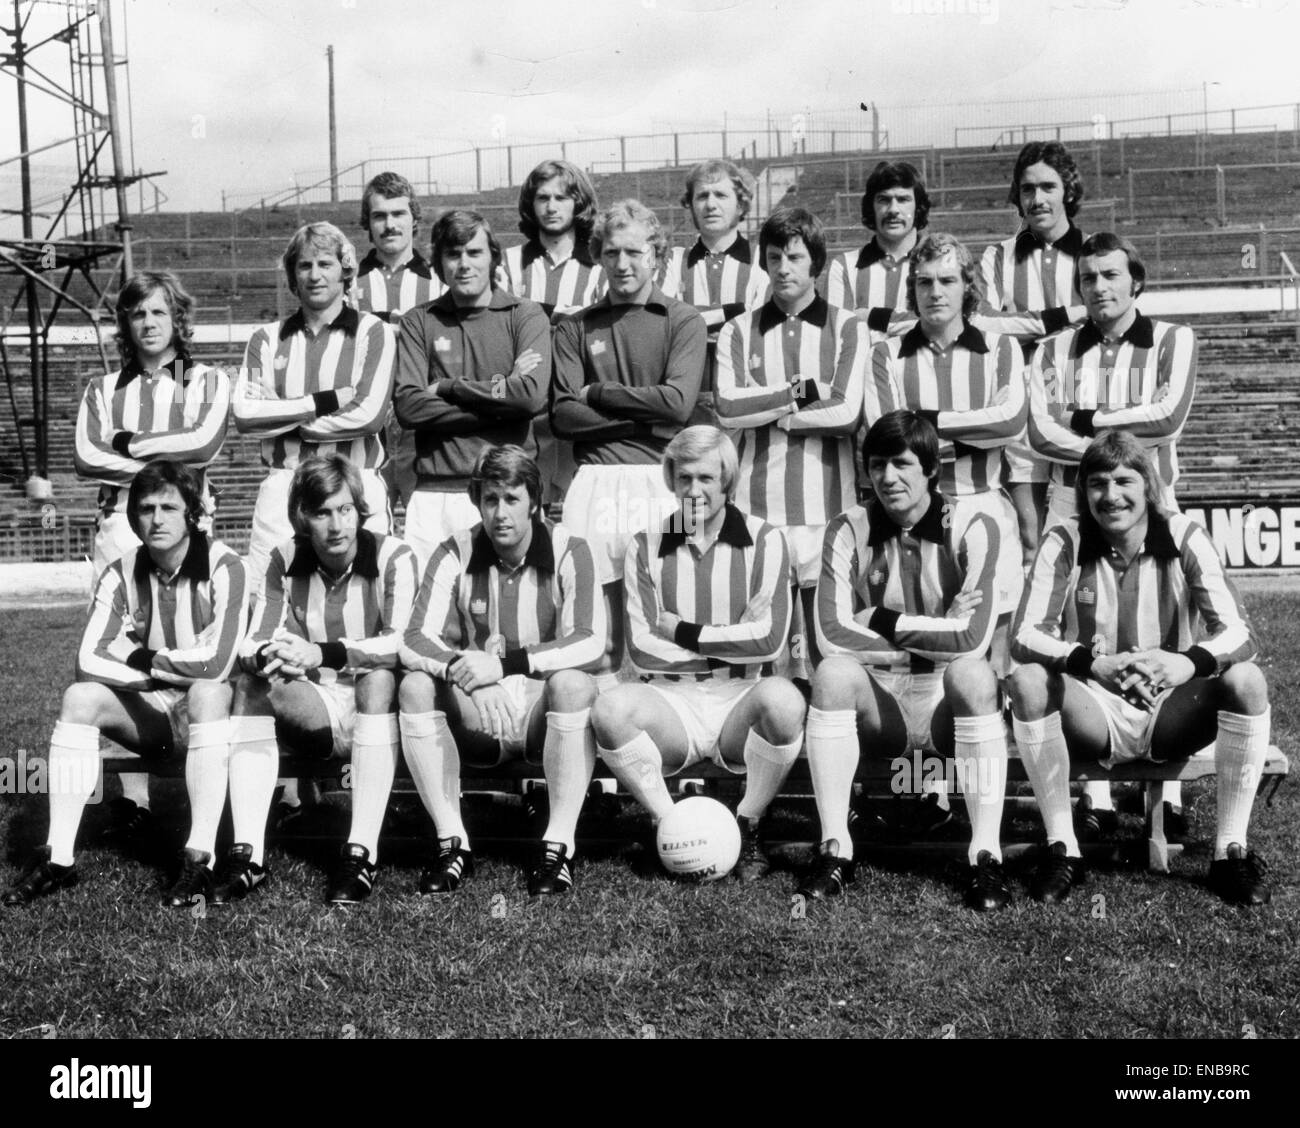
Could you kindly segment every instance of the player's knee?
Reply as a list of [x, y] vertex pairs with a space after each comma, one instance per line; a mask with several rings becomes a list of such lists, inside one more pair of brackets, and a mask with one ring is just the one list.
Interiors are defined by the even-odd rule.
[[391, 712], [396, 698], [396, 678], [394, 672], [388, 669], [375, 669], [357, 678], [355, 685], [356, 704], [359, 711], [367, 713], [384, 713]]
[[1243, 662], [1229, 667], [1220, 678], [1220, 707], [1226, 711], [1252, 715], [1263, 713], [1268, 706], [1268, 689], [1265, 677], [1257, 665], [1251, 662]]
[[408, 671], [403, 677], [398, 688], [398, 696], [401, 712], [415, 714], [428, 712], [434, 710], [434, 683], [430, 675], [422, 671]]
[[596, 698], [596, 689], [594, 680], [587, 674], [582, 671], [567, 669], [553, 672], [546, 680], [546, 710], [558, 712], [575, 712], [591, 707]]
[[839, 656], [826, 657], [817, 667], [812, 677], [812, 705], [820, 709], [853, 708], [855, 699], [855, 683], [861, 674], [861, 668], [855, 660]]
[[233, 696], [233, 690], [230, 682], [218, 681], [200, 681], [192, 684], [187, 691], [187, 705], [190, 721], [199, 723], [220, 720], [229, 715]]
[[803, 729], [806, 713], [806, 707], [802, 694], [788, 679], [772, 677], [764, 680], [753, 692], [759, 695], [756, 723], [761, 735], [772, 743], [788, 744], [798, 739]]
[[964, 656], [950, 663], [944, 674], [944, 694], [956, 713], [971, 716], [983, 716], [997, 711], [997, 679], [989, 662], [980, 657]]
[[1007, 684], [1014, 714], [1022, 720], [1034, 720], [1043, 718], [1057, 703], [1059, 679], [1043, 666], [1036, 663], [1018, 666], [1009, 676]]
[[60, 719], [66, 722], [94, 726], [100, 723], [105, 687], [97, 683], [81, 682], [68, 686], [63, 696]]
[[591, 723], [598, 743], [605, 747], [618, 747], [632, 738], [637, 730], [637, 710], [629, 687], [619, 686], [599, 695], [592, 706]]

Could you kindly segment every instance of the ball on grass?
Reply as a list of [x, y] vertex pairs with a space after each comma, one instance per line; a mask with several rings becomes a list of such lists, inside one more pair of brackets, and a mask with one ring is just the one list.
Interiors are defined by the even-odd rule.
[[656, 831], [656, 843], [661, 863], [670, 874], [696, 882], [711, 882], [725, 877], [737, 863], [741, 844], [739, 827], [731, 812], [721, 803], [711, 798], [695, 796], [683, 799], [675, 804], [672, 811], [661, 820]]

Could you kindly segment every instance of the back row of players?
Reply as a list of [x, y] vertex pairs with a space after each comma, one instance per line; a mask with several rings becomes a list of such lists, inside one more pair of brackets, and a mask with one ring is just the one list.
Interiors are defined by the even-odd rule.
[[[283, 258], [300, 311], [253, 334], [239, 379], [188, 361], [188, 299], [168, 275], [140, 275], [122, 290], [119, 318], [124, 367], [88, 388], [78, 423], [78, 469], [105, 482], [96, 561], [108, 562], [172, 505], [186, 536], [160, 558], [150, 537], [107, 572], [50, 755], [85, 794], [63, 803], [53, 790], [50, 849], [5, 896], [18, 903], [69, 882], [80, 807], [97, 777], [100, 732], [137, 747], [182, 745], [176, 686], [191, 683], [187, 771], [196, 823], [170, 903], [201, 891], [226, 900], [257, 887], [279, 737], [353, 754], [353, 827], [328, 899], [357, 902], [369, 892], [399, 741], [439, 832], [439, 855], [420, 880], [425, 892], [453, 892], [473, 859], [459, 812], [459, 756], [538, 751], [552, 792], [551, 817], [529, 891], [560, 892], [572, 885], [573, 828], [596, 753], [657, 819], [672, 801], [662, 777], [706, 756], [749, 777], [740, 809], [743, 878], [763, 874], [762, 817], [804, 743], [805, 699], [789, 679], [760, 676], [769, 662], [811, 679], [806, 741], [824, 836], [819, 864], [800, 889], [810, 897], [837, 893], [852, 872], [849, 803], [860, 740], [875, 754], [925, 745], [956, 753], [973, 829], [968, 904], [995, 909], [1010, 899], [997, 844], [1007, 756], [996, 685], [1007, 677], [1019, 750], [1043, 808], [1050, 848], [1032, 892], [1057, 901], [1084, 875], [1066, 787], [1066, 742], [1112, 760], [1192, 750], [1164, 733], [1218, 732], [1221, 825], [1211, 881], [1230, 900], [1259, 901], [1268, 893], [1244, 839], [1254, 785], [1268, 741], [1267, 697], [1245, 620], [1204, 534], [1176, 513], [1174, 446], [1194, 394], [1195, 342], [1191, 329], [1144, 318], [1134, 304], [1146, 277], [1136, 250], [1113, 234], [1084, 239], [1073, 223], [1083, 188], [1063, 146], [1032, 143], [1017, 158], [1010, 191], [1025, 228], [975, 263], [952, 236], [923, 232], [929, 199], [914, 167], [882, 162], [869, 177], [862, 210], [873, 241], [831, 264], [828, 303], [814, 288], [827, 256], [821, 223], [801, 208], [778, 209], [761, 227], [758, 264], [739, 229], [750, 200], [750, 178], [726, 161], [693, 169], [684, 199], [701, 234], [693, 248], [670, 252], [655, 214], [634, 200], [597, 212], [587, 177], [566, 162], [543, 162], [520, 193], [524, 245], [504, 254], [481, 215], [452, 210], [433, 225], [432, 268], [412, 249], [419, 208], [406, 181], [386, 173], [367, 186], [362, 215], [375, 247], [359, 267], [347, 238], [327, 223], [301, 228]], [[260, 435], [269, 475], [258, 493], [247, 568], [255, 603], [237, 689], [226, 683], [245, 616], [236, 557], [202, 537], [203, 501], [148, 460], [209, 464], [223, 440], [228, 407], [240, 431]], [[395, 482], [406, 500], [406, 545], [389, 536], [384, 431], [390, 401], [400, 428]], [[177, 731], [152, 739], [122, 702], [126, 692], [173, 694], [153, 704]], [[218, 879], [211, 868], [227, 774], [237, 842]], [[209, 584], [183, 601], [192, 639], [176, 623], [177, 583]], [[1022, 569], [1038, 545], [1044, 507], [1050, 526], [1022, 601]], [[617, 683], [624, 643], [624, 612], [637, 683]], [[564, 524], [552, 529], [538, 515], [563, 489]], [[1022, 666], [1012, 672], [1005, 635], [1018, 603], [1015, 645]], [[540, 472], [529, 453], [535, 419], [540, 433]], [[869, 427], [860, 466], [853, 437]]]

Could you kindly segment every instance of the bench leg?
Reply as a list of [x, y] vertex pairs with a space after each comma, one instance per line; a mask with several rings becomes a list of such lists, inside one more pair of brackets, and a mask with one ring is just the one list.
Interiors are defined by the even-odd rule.
[[1145, 798], [1148, 845], [1148, 870], [1152, 872], [1167, 873], [1169, 869], [1169, 845], [1166, 839], [1164, 826], [1163, 787], [1159, 782], [1145, 782], [1143, 786]]

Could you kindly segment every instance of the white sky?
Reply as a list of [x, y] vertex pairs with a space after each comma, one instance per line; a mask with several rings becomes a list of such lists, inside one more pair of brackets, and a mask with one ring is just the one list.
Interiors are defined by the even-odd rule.
[[[734, 119], [805, 108], [850, 109], [863, 99], [888, 107], [982, 106], [992, 121], [1015, 122], [1021, 110], [1005, 103], [1079, 96], [1061, 115], [1087, 117], [1092, 102], [1116, 116], [1114, 95], [1144, 93], [1150, 109], [1200, 111], [1205, 81], [1210, 109], [1292, 101], [1300, 97], [1294, 50], [1300, 39], [1299, 0], [676, 0], [186, 0], [114, 0], [119, 41], [129, 50], [136, 165], [169, 172], [162, 182], [174, 208], [218, 208], [221, 188], [237, 193], [283, 188], [295, 171], [322, 175], [328, 164], [325, 47], [335, 45], [340, 166], [380, 151], [439, 152], [502, 138], [511, 142], [643, 132], [674, 122], [720, 125], [724, 111]], [[33, 145], [71, 133], [70, 115], [47, 98], [32, 96]], [[0, 157], [17, 152], [14, 82], [0, 76]], [[0, 202], [14, 206], [16, 165], [0, 168]], [[62, 54], [50, 54], [45, 65], [61, 79], [66, 68]], [[57, 10], [45, 4], [32, 26]]]

